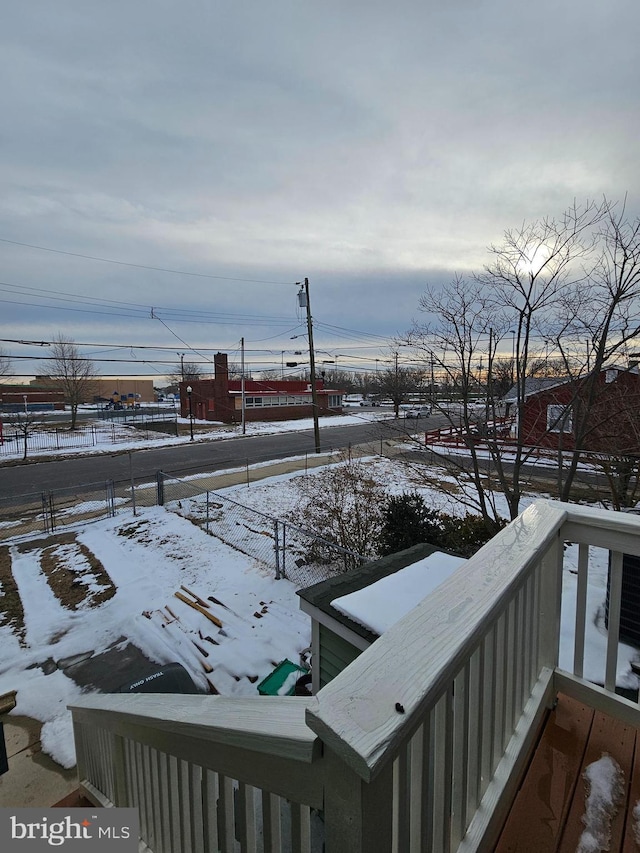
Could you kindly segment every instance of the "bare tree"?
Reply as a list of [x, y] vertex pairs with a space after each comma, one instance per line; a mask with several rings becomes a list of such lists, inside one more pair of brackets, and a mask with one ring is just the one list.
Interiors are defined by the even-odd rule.
[[[433, 450], [439, 461], [457, 483], [460, 501], [469, 509], [480, 514], [488, 531], [496, 533], [502, 523], [498, 512], [495, 493], [487, 481], [484, 460], [474, 440], [491, 417], [494, 422], [497, 415], [492, 394], [493, 384], [491, 378], [501, 329], [509, 328], [505, 320], [496, 313], [483, 287], [477, 282], [457, 276], [441, 290], [428, 290], [420, 300], [420, 311], [433, 319], [414, 323], [406, 341], [431, 369], [432, 365], [447, 386], [454, 402], [433, 400], [435, 409], [446, 418], [452, 434], [457, 435], [466, 443], [466, 453], [458, 455]], [[484, 405], [479, 409], [475, 401], [480, 393], [484, 395]], [[494, 445], [494, 452], [500, 462], [499, 449]]]
[[192, 362], [186, 362], [181, 360], [174, 371], [167, 375], [170, 385], [177, 387], [181, 381], [190, 382], [195, 381], [203, 377], [202, 365]]
[[23, 446], [23, 460], [27, 460], [28, 450], [28, 439], [30, 435], [38, 429], [41, 424], [41, 420], [36, 413], [25, 411], [19, 411], [3, 415], [3, 423], [11, 428], [20, 435], [20, 439]]
[[71, 416], [71, 430], [76, 428], [78, 406], [82, 403], [89, 402], [95, 392], [96, 382], [96, 374], [95, 367], [92, 361], [80, 355], [77, 345], [70, 339], [60, 334], [55, 340], [52, 347], [52, 365], [50, 372], [53, 387], [59, 388], [63, 391], [66, 403], [70, 406]]
[[[413, 338], [433, 362], [434, 352], [439, 346], [438, 367], [461, 403], [460, 429], [472, 438], [474, 425], [465, 405], [474, 389], [474, 377], [486, 380], [486, 424], [496, 423], [497, 397], [508, 381], [507, 359], [496, 356], [495, 342], [511, 334], [515, 423], [508, 467], [499, 445], [488, 435], [486, 443], [500, 490], [504, 492], [512, 519], [518, 513], [525, 468], [533, 451], [525, 431], [524, 419], [531, 377], [557, 378], [570, 393], [571, 430], [558, 430], [555, 423], [545, 424], [548, 433], [554, 432], [558, 447], [557, 493], [560, 500], [569, 500], [580, 461], [586, 452], [597, 447], [606, 463], [613, 505], [622, 506], [635, 499], [635, 454], [606, 425], [614, 421], [626, 424], [626, 434], [634, 432], [624, 405], [614, 407], [610, 396], [602, 392], [602, 370], [621, 357], [640, 334], [640, 219], [630, 220], [605, 198], [601, 204], [572, 205], [559, 219], [543, 219], [505, 232], [503, 244], [489, 247], [492, 258], [482, 274], [474, 276], [477, 291], [458, 281], [440, 294], [426, 294], [420, 308], [438, 319], [431, 324], [414, 327]], [[474, 484], [481, 507], [486, 497], [486, 483], [478, 474], [474, 455], [471, 451]]]
[[614, 205], [608, 203], [597, 234], [596, 259], [585, 281], [573, 286], [564, 296], [552, 341], [559, 352], [576, 389], [576, 403], [573, 407], [573, 449], [568, 467], [558, 465], [558, 487], [560, 500], [569, 500], [582, 452], [589, 444], [594, 431], [599, 429], [598, 399], [600, 392], [600, 376], [605, 366], [622, 357], [626, 363], [626, 349], [640, 334], [640, 218], [627, 219], [624, 204], [618, 213]]
[[415, 368], [404, 365], [399, 362], [399, 354], [397, 349], [392, 353], [391, 366], [379, 371], [374, 380], [375, 393], [378, 397], [391, 399], [393, 405], [395, 418], [399, 417], [400, 404], [409, 401], [409, 394], [417, 391], [422, 383], [422, 371]]
[[0, 347], [0, 378], [7, 376], [10, 374], [12, 366], [11, 358], [3, 347]]

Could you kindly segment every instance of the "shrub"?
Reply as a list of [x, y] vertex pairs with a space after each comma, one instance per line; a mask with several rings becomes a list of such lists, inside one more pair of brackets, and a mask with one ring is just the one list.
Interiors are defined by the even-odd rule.
[[389, 497], [383, 509], [379, 544], [380, 552], [383, 556], [405, 549], [422, 542], [440, 545], [445, 530], [440, 513], [427, 507], [422, 496], [414, 491]]
[[[368, 475], [366, 466], [358, 460], [346, 460], [341, 464], [328, 468], [316, 475], [299, 478], [296, 484], [300, 495], [300, 503], [295, 515], [290, 514], [291, 521], [308, 528], [321, 537], [347, 550], [374, 560], [378, 555], [378, 537], [385, 498], [384, 488]], [[358, 566], [360, 561], [355, 557], [344, 555], [344, 570]], [[318, 547], [319, 554], [311, 555], [320, 561], [322, 548]]]
[[[390, 497], [384, 505], [379, 543], [381, 555], [388, 555], [423, 542], [466, 557], [471, 556], [484, 544], [491, 539], [494, 534], [488, 531], [485, 521], [480, 515], [467, 514], [462, 517], [453, 516], [444, 512], [427, 507], [421, 494], [413, 492]], [[501, 518], [496, 525], [497, 531], [507, 523]]]

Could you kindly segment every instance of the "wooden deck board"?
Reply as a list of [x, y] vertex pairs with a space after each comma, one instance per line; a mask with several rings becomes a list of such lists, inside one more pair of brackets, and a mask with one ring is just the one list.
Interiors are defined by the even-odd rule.
[[612, 755], [623, 771], [625, 784], [625, 800], [612, 822], [611, 843], [609, 849], [612, 853], [640, 853], [640, 845], [635, 841], [633, 807], [640, 802], [640, 731], [561, 694], [556, 707], [549, 716], [500, 837], [494, 853], [575, 853], [584, 829], [586, 786], [582, 775], [586, 767], [606, 754]]
[[496, 849], [496, 853], [543, 853], [555, 851], [563, 830], [585, 749], [594, 714], [593, 709], [565, 696], [561, 696], [545, 727], [521, 787], [516, 797]]
[[617, 813], [611, 825], [611, 850], [619, 850], [622, 844], [629, 787], [633, 762], [636, 730], [629, 726], [598, 711], [595, 715], [582, 765], [580, 769], [570, 809], [558, 853], [575, 853], [585, 826], [584, 821], [587, 787], [583, 775], [587, 766], [601, 758], [607, 752], [620, 766], [625, 778], [625, 796], [623, 805]]

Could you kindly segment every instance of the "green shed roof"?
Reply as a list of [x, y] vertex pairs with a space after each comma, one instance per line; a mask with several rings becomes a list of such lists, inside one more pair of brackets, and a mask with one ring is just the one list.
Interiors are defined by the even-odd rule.
[[330, 616], [350, 630], [371, 643], [377, 638], [378, 634], [354, 621], [333, 607], [331, 602], [337, 598], [364, 588], [377, 581], [427, 557], [436, 552], [442, 552], [444, 549], [425, 543], [420, 543], [409, 548], [366, 564], [358, 568], [300, 590], [297, 593], [304, 601]]

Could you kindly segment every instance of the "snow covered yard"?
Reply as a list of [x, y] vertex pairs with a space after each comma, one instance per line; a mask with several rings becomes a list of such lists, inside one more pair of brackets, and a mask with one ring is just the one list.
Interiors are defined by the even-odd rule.
[[[277, 581], [254, 561], [220, 543], [183, 518], [161, 508], [151, 508], [134, 518], [129, 513], [64, 534], [2, 546], [0, 553], [0, 642], [3, 652], [0, 667], [0, 693], [18, 689], [16, 712], [43, 721], [42, 740], [44, 750], [66, 767], [75, 762], [67, 704], [83, 691], [58, 665], [86, 652], [98, 653], [118, 643], [131, 642], [158, 664], [176, 661], [186, 667], [200, 690], [216, 690], [224, 695], [258, 695], [256, 686], [284, 657], [296, 661], [311, 641], [307, 617], [299, 611], [295, 590], [287, 580]], [[206, 601], [221, 628], [176, 597], [183, 585]], [[194, 643], [207, 652], [204, 657]], [[175, 622], [166, 607], [178, 618]]]
[[[43, 721], [42, 740], [44, 750], [64, 766], [72, 766], [75, 760], [68, 705], [83, 691], [65, 672], [64, 664], [88, 653], [96, 654], [128, 641], [160, 665], [174, 660], [186, 667], [199, 688], [231, 696], [257, 696], [257, 684], [285, 657], [297, 663], [301, 654], [310, 644], [310, 624], [299, 608], [294, 586], [287, 580], [276, 581], [271, 570], [204, 532], [199, 526], [165, 508], [153, 507], [133, 516], [128, 510], [111, 519], [83, 525], [47, 538], [21, 539], [0, 547], [0, 692], [18, 689], [17, 712]], [[584, 677], [601, 682], [604, 669], [606, 638], [603, 614], [607, 577], [607, 553], [591, 548], [588, 600], [589, 623]], [[307, 474], [300, 472], [223, 490], [231, 498], [275, 517], [295, 512], [300, 497], [294, 481], [300, 476], [321, 476], [318, 470]], [[454, 492], [446, 494], [415, 482], [410, 471], [387, 459], [375, 458], [367, 459], [368, 472], [385, 484], [389, 492], [419, 491], [429, 505], [451, 513], [464, 511]], [[572, 669], [578, 546], [566, 546], [563, 595], [561, 667]], [[636, 649], [621, 645], [617, 683], [634, 689], [638, 682], [629, 665], [639, 655]], [[222, 627], [175, 596], [194, 592]], [[529, 495], [521, 509], [538, 496]]]

